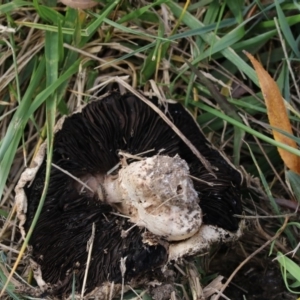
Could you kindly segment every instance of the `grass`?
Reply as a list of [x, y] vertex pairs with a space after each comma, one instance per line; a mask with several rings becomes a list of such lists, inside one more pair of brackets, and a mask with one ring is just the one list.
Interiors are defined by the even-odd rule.
[[[0, 67], [0, 136], [0, 192], [1, 202], [0, 213], [2, 226], [0, 248], [0, 288], [4, 285], [10, 271], [14, 265], [19, 276], [15, 274], [7, 289], [7, 298], [18, 299], [26, 298], [29, 287], [21, 278], [26, 278], [26, 256], [22, 255], [29, 241], [31, 230], [24, 242], [20, 239], [14, 207], [14, 187], [24, 168], [29, 165], [37, 147], [47, 138], [47, 153], [51, 157], [55, 122], [60, 116], [71, 113], [80, 105], [88, 101], [95, 90], [107, 90], [121, 86], [114, 78], [118, 76], [132, 87], [140, 89], [146, 94], [151, 93], [176, 100], [187, 106], [197, 119], [198, 123], [216, 146], [223, 149], [244, 171], [246, 186], [243, 202], [246, 216], [260, 216], [265, 218], [248, 219], [244, 237], [235, 246], [235, 267], [277, 233], [284, 221], [284, 217], [270, 218], [275, 215], [292, 214], [300, 201], [299, 176], [285, 169], [275, 147], [281, 147], [299, 156], [299, 151], [275, 141], [271, 135], [264, 104], [255, 72], [244, 55], [244, 50], [253, 54], [276, 80], [283, 95], [291, 107], [290, 119], [296, 136], [299, 132], [299, 40], [300, 7], [296, 1], [277, 1], [271, 2], [226, 0], [222, 1], [207, 0], [180, 2], [170, 0], [146, 1], [99, 1], [99, 7], [84, 12], [65, 7], [53, 0], [37, 1], [2, 1], [0, 8]], [[270, 247], [266, 246], [249, 264], [271, 264], [280, 266], [287, 293], [299, 294], [300, 279], [299, 257], [299, 232], [300, 224], [299, 212], [291, 215], [284, 232]], [[206, 282], [212, 270], [210, 260], [211, 254], [195, 263], [199, 278]], [[180, 282], [187, 291], [182, 294], [194, 299], [187, 276]], [[32, 229], [43, 205], [43, 196]], [[222, 268], [216, 271], [222, 275], [226, 273]], [[252, 299], [250, 294], [245, 293], [245, 299]], [[238, 272], [233, 282], [241, 276]], [[20, 263], [15, 266], [19, 254]], [[202, 82], [207, 79], [211, 86]], [[132, 294], [125, 299], [133, 298]]]

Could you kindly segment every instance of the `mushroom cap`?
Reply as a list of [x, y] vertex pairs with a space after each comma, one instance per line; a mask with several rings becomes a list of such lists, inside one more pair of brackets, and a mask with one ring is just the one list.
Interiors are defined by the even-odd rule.
[[[200, 181], [192, 179], [203, 215], [203, 224], [212, 225], [229, 234], [239, 231], [239, 220], [232, 215], [242, 213], [240, 190], [241, 175], [207, 140], [189, 112], [180, 104], [167, 103], [167, 116], [209, 162], [214, 168], [214, 175], [210, 174], [190, 149], [172, 129], [146, 104], [132, 94], [119, 95], [116, 91], [102, 99], [90, 103], [79, 112], [66, 118], [60, 130], [55, 134], [53, 158], [53, 163], [79, 179], [96, 181], [121, 162], [119, 151], [137, 155], [144, 152], [143, 157], [151, 157], [158, 154], [171, 157], [178, 156], [188, 164], [189, 174], [202, 180]], [[134, 226], [130, 219], [115, 214], [118, 210], [118, 198], [116, 204], [108, 203], [97, 194], [81, 188], [77, 181], [57, 168], [52, 167], [48, 191], [41, 214], [30, 241], [33, 260], [39, 264], [44, 281], [53, 285], [53, 294], [61, 295], [70, 292], [74, 273], [76, 274], [76, 290], [81, 291], [87, 257], [87, 243], [91, 236], [93, 223], [95, 226], [95, 234], [86, 288], [86, 292], [90, 292], [96, 287], [107, 281], [118, 283], [122, 282], [122, 275], [120, 267], [121, 258], [126, 258], [125, 282], [135, 281], [144, 276], [151, 279], [156, 270], [165, 264], [168, 260], [169, 247], [172, 243], [159, 236], [153, 236], [144, 227]], [[27, 231], [32, 221], [43, 190], [46, 167], [45, 157], [33, 181], [25, 185], [25, 191], [28, 201], [25, 229]], [[164, 111], [164, 107], [155, 99], [151, 99], [153, 103]], [[135, 159], [127, 159], [127, 164], [134, 163]], [[209, 186], [206, 182], [215, 184]]]

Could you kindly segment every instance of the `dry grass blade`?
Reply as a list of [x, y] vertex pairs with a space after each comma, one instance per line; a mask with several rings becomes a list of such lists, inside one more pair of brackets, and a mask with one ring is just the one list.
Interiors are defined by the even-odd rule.
[[209, 299], [212, 295], [216, 293], [216, 291], [220, 291], [223, 286], [222, 279], [223, 281], [224, 277], [220, 275], [218, 275], [215, 279], [210, 282], [203, 290], [204, 295], [205, 299]]
[[88, 242], [87, 247], [88, 257], [87, 255], [86, 269], [84, 275], [83, 284], [81, 294], [81, 299], [84, 299], [85, 287], [87, 282], [89, 267], [91, 260], [91, 256], [93, 248], [93, 245], [95, 237], [95, 223], [93, 223], [92, 227], [92, 231], [91, 236]]

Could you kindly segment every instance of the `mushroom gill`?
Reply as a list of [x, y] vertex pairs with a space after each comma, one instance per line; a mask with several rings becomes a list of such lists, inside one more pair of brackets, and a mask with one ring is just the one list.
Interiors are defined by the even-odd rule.
[[[56, 132], [54, 141], [53, 164], [60, 168], [52, 167], [48, 191], [43, 209], [30, 241], [32, 248], [32, 258], [40, 267], [44, 282], [51, 284], [53, 295], [61, 295], [70, 293], [74, 274], [76, 279], [76, 290], [81, 291], [87, 258], [86, 246], [91, 235], [93, 223], [95, 227], [95, 235], [86, 287], [87, 293], [107, 282], [122, 283], [120, 261], [125, 258], [125, 282], [136, 282], [145, 278], [151, 280], [170, 259], [174, 259], [197, 252], [202, 248], [198, 244], [211, 239], [216, 241], [216, 237], [209, 233], [210, 227], [214, 233], [221, 232], [225, 241], [228, 235], [235, 236], [239, 230], [239, 220], [232, 215], [242, 213], [240, 190], [241, 175], [206, 139], [190, 114], [179, 104], [167, 104], [167, 116], [209, 162], [214, 167], [214, 174], [210, 174], [190, 149], [172, 129], [147, 105], [132, 94], [119, 95], [116, 91], [101, 99], [90, 103], [80, 111], [65, 119], [60, 130]], [[25, 231], [27, 231], [33, 219], [43, 188], [45, 176], [45, 156], [33, 181], [20, 180], [18, 190], [24, 188], [27, 201], [27, 209], [23, 205], [26, 214]], [[61, 169], [65, 170], [84, 182], [86, 186], [80, 184]], [[162, 108], [156, 99], [151, 99], [155, 105]]]

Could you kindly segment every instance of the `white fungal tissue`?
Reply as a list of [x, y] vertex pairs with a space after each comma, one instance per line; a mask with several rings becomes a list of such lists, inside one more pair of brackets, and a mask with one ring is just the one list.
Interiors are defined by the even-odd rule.
[[106, 176], [103, 186], [106, 194], [106, 201], [110, 203], [114, 203], [118, 202], [117, 207], [120, 212], [130, 217], [130, 220], [138, 225], [146, 228], [155, 235], [161, 236], [170, 241], [177, 241], [186, 239], [194, 235], [199, 229], [202, 223], [202, 214], [197, 193], [193, 187], [193, 183], [189, 175], [189, 168], [186, 162], [177, 155], [172, 157], [161, 155], [156, 155], [141, 161], [134, 162], [127, 166], [125, 166], [119, 171], [118, 176]]

